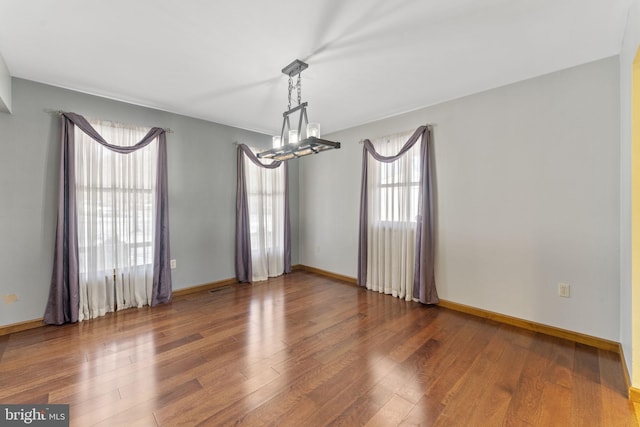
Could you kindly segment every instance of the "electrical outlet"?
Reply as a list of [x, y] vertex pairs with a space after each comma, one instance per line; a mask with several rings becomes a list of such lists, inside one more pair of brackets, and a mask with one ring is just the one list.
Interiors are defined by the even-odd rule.
[[177, 263], [176, 259], [171, 259], [170, 262], [170, 268], [172, 269], [176, 269], [177, 267]]
[[562, 297], [569, 298], [570, 296], [570, 285], [565, 283], [558, 283], [558, 295]]

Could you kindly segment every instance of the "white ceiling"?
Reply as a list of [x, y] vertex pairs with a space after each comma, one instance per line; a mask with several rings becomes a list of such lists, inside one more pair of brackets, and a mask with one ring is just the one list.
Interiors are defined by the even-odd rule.
[[287, 101], [287, 77], [279, 71], [296, 58], [306, 61], [310, 67], [302, 73], [303, 101], [309, 101], [309, 118], [322, 124], [323, 134], [620, 53], [630, 0], [239, 0], [0, 0], [0, 52], [13, 76], [270, 134], [278, 133]]

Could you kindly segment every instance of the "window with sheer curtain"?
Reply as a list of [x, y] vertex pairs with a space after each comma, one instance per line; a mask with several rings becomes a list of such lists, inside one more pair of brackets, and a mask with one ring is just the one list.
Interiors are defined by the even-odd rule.
[[[138, 150], [127, 154], [117, 153], [98, 143], [77, 127], [75, 133], [76, 183], [80, 299], [79, 320], [97, 317], [121, 309], [151, 305], [153, 278], [156, 183], [158, 148], [157, 140]], [[149, 128], [134, 127], [100, 121], [89, 121], [95, 129], [105, 140], [116, 146], [133, 146], [147, 134]]]
[[[245, 156], [246, 185], [251, 247], [252, 281], [259, 281], [281, 275], [284, 270], [285, 178], [284, 167], [272, 169], [257, 166], [252, 160]], [[262, 159], [262, 162], [270, 165], [271, 161]]]
[[[420, 178], [420, 144], [416, 144], [402, 156], [393, 162], [380, 162], [369, 156], [367, 188], [368, 194], [368, 230], [367, 273], [366, 288], [409, 300], [413, 298], [414, 269]], [[390, 157], [396, 155], [402, 148], [413, 132], [408, 132], [388, 136], [372, 141], [375, 150], [382, 156]]]

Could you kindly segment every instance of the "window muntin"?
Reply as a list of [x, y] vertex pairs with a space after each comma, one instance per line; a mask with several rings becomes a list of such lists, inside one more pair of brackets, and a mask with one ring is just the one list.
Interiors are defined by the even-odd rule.
[[[419, 144], [416, 144], [402, 156], [398, 159], [389, 163], [379, 162], [369, 157], [369, 195], [370, 210], [373, 214], [371, 220], [372, 224], [383, 224], [387, 226], [405, 224], [412, 226], [416, 224], [418, 211], [419, 186], [421, 177]], [[389, 156], [396, 154], [412, 134], [408, 133], [406, 137], [402, 136], [395, 138], [384, 138], [374, 141], [374, 146], [380, 155]]]

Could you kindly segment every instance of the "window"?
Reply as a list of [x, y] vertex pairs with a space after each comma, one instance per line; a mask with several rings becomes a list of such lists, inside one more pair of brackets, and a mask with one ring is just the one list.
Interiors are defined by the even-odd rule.
[[[367, 186], [368, 214], [367, 288], [409, 300], [412, 300], [418, 207], [421, 174], [420, 169], [420, 144], [416, 144], [398, 159], [388, 163], [375, 160], [372, 156], [368, 156], [368, 171]], [[373, 141], [374, 148], [381, 156], [390, 157], [398, 154], [413, 133], [409, 132], [385, 137]]]
[[246, 155], [244, 159], [245, 164], [247, 193], [247, 199], [250, 229], [252, 271], [252, 281], [258, 281], [281, 275], [284, 270], [285, 180], [284, 168], [280, 167], [273, 169], [269, 169], [255, 165]]
[[379, 196], [376, 198], [380, 204], [379, 208], [380, 214], [379, 220], [383, 222], [392, 222], [399, 223], [410, 222], [415, 223], [418, 210], [418, 202], [420, 178], [420, 160], [418, 150], [414, 146], [407, 155], [407, 159], [403, 158], [391, 163], [382, 163], [378, 165], [380, 169], [379, 181], [376, 183]]
[[[369, 200], [370, 205], [369, 211], [372, 224], [390, 223], [403, 224], [413, 227], [416, 221], [416, 216], [418, 212], [418, 204], [420, 177], [420, 159], [419, 144], [416, 144], [400, 158], [390, 163], [379, 162], [371, 157], [368, 157], [370, 178], [368, 182]], [[397, 154], [412, 133], [402, 133], [378, 139], [372, 142], [377, 152], [384, 156], [391, 156]]]
[[267, 248], [271, 250], [277, 247], [281, 247], [283, 239], [281, 229], [277, 233], [275, 224], [280, 218], [282, 214], [282, 210], [281, 206], [284, 206], [284, 188], [282, 180], [282, 169], [276, 169], [275, 170], [259, 168], [252, 165], [248, 167], [249, 175], [247, 180], [248, 186], [247, 193], [250, 216], [250, 223], [252, 250], [259, 250], [263, 245]]
[[391, 135], [373, 143], [369, 140], [364, 140], [361, 194], [357, 284], [371, 290], [389, 294], [408, 300], [416, 300], [426, 304], [435, 304], [439, 302], [435, 282], [435, 268], [434, 263], [435, 245], [434, 236], [435, 232], [434, 219], [431, 126], [419, 126], [413, 133]]
[[[75, 133], [77, 217], [78, 221], [78, 247], [82, 318], [92, 318], [118, 309], [149, 304], [153, 274], [153, 248], [156, 187], [157, 141], [129, 154], [117, 153], [99, 144], [77, 127]], [[133, 146], [147, 134], [148, 128], [129, 127], [108, 122], [92, 121], [90, 123], [103, 138], [113, 145], [122, 146]]]
[[[137, 141], [144, 130], [108, 123], [106, 127], [94, 121], [95, 127], [81, 115], [71, 112], [61, 112], [61, 155], [58, 200], [58, 211], [52, 279], [44, 319], [47, 324], [62, 324], [100, 316], [109, 311], [128, 307], [159, 304], [169, 302], [172, 295], [169, 236], [166, 131], [159, 127], [152, 128]], [[141, 259], [137, 254], [147, 255], [150, 240], [154, 259]], [[98, 144], [122, 155], [112, 155], [97, 149]], [[149, 151], [140, 158], [132, 154], [149, 147]], [[148, 205], [155, 205], [152, 218], [147, 218]], [[114, 242], [125, 242], [123, 248]], [[149, 188], [154, 195], [149, 198]], [[104, 158], [113, 158], [112, 163]]]

